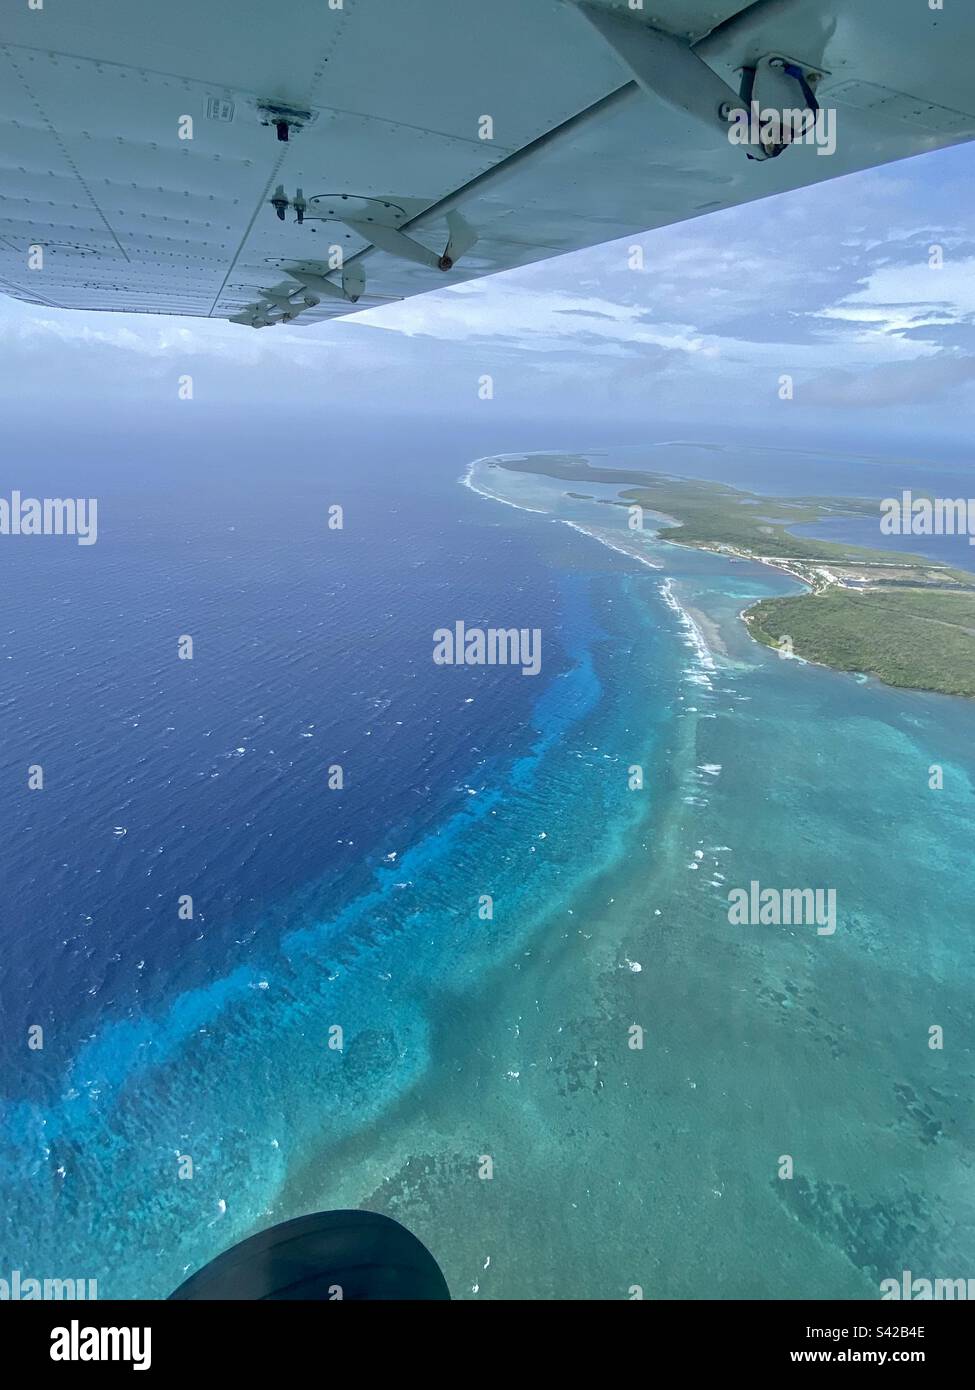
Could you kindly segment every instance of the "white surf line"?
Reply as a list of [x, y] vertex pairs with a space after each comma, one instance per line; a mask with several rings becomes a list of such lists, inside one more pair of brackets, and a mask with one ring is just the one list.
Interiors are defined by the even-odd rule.
[[687, 673], [688, 679], [696, 684], [712, 688], [711, 674], [717, 671], [715, 660], [699, 627], [678, 601], [673, 591], [674, 578], [666, 578], [660, 586], [660, 592], [665, 602], [677, 616], [684, 630], [684, 642], [695, 652], [696, 671], [693, 664]]
[[[660, 593], [668, 607], [676, 614], [684, 632], [684, 643], [694, 651], [695, 660], [685, 672], [686, 679], [692, 683], [713, 690], [711, 675], [718, 669], [703, 634], [697, 624], [681, 605], [673, 592], [674, 577], [667, 577], [659, 586]], [[491, 455], [473, 461], [461, 481], [477, 494], [520, 510], [548, 516], [586, 536], [657, 571], [664, 567], [641, 554], [635, 553], [608, 539], [597, 530], [588, 528], [578, 523], [542, 510], [528, 507], [494, 495], [476, 485], [472, 478], [473, 469], [480, 463], [497, 461], [505, 455]]]
[[[631, 549], [610, 539], [596, 527], [590, 528], [541, 508], [533, 508], [493, 493], [473, 481], [473, 473], [478, 464], [497, 461], [504, 458], [530, 456], [523, 454], [518, 456], [506, 455], [485, 456], [472, 462], [460, 481], [476, 494], [529, 513], [550, 516], [552, 520], [559, 522], [621, 554], [657, 571], [663, 568], [662, 564], [654, 561], [637, 549]], [[666, 521], [673, 520], [656, 513], [651, 513]]]
[[478, 486], [473, 480], [473, 471], [479, 463], [492, 462], [503, 456], [497, 455], [474, 460], [470, 465], [467, 471], [459, 481], [477, 495], [524, 512], [542, 515], [551, 515], [543, 509], [530, 507], [524, 504], [518, 503], [489, 491], [482, 486]]
[[596, 528], [591, 529], [579, 523], [560, 517], [554, 518], [574, 530], [602, 544], [608, 548], [640, 563], [656, 571], [663, 569], [662, 565], [654, 561], [636, 549], [631, 549], [610, 539]]

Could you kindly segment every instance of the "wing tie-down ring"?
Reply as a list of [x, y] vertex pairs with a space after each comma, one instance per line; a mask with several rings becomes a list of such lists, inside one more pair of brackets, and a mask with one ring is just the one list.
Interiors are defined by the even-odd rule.
[[[821, 108], [803, 67], [784, 58], [774, 57], [764, 60], [769, 71], [790, 78], [798, 84], [805, 105], [801, 109], [765, 107], [755, 93], [760, 69], [754, 66], [743, 68], [740, 90], [741, 107], [722, 106], [721, 113], [729, 122], [740, 120], [747, 121], [748, 143], [759, 152], [746, 151], [748, 158], [763, 160], [779, 157], [790, 144], [801, 140], [814, 128]], [[797, 115], [801, 119], [797, 127], [794, 119]]]

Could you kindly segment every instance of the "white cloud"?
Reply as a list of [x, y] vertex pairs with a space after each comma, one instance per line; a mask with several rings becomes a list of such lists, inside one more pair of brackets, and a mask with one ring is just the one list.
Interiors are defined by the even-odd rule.
[[358, 320], [391, 332], [411, 337], [428, 336], [443, 341], [483, 341], [494, 337], [506, 340], [517, 339], [521, 347], [532, 352], [555, 351], [577, 342], [581, 334], [587, 338], [587, 350], [599, 350], [592, 340], [601, 340], [610, 349], [619, 344], [648, 345], [675, 352], [716, 356], [719, 349], [715, 343], [686, 324], [664, 322], [648, 325], [645, 308], [603, 297], [519, 286], [504, 275], [487, 282], [470, 283], [406, 301], [396, 306], [366, 311]]
[[923, 326], [935, 327], [968, 321], [975, 313], [975, 257], [953, 259], [949, 257], [940, 269], [933, 268], [925, 261], [919, 264], [882, 266], [869, 275], [861, 289], [848, 295], [831, 308], [821, 311], [821, 317], [861, 323], [883, 334], [896, 334]]

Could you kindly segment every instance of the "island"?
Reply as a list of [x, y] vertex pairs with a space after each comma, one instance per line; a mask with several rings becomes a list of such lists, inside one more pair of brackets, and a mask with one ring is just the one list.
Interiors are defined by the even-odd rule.
[[771, 566], [792, 576], [807, 588], [803, 594], [759, 601], [741, 614], [753, 639], [778, 650], [786, 639], [794, 656], [840, 670], [868, 674], [892, 686], [975, 698], [975, 574], [917, 555], [843, 544], [796, 535], [790, 528], [836, 517], [858, 516], [880, 520], [878, 499], [838, 497], [780, 497], [751, 493], [725, 484], [644, 471], [592, 466], [584, 455], [552, 453], [497, 459], [497, 467], [580, 483], [620, 485], [616, 506], [638, 505], [662, 519], [661, 539]]

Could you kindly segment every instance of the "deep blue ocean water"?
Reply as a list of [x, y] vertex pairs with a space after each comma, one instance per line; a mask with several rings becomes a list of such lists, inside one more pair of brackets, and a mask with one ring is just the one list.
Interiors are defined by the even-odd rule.
[[[212, 455], [197, 441], [188, 460], [169, 441], [159, 457], [79, 469], [100, 502], [98, 543], [90, 548], [48, 538], [12, 540], [3, 550], [2, 687], [7, 991], [16, 1037], [29, 1020], [52, 1025], [44, 1057], [25, 1057], [18, 1044], [4, 1059], [4, 1077], [40, 1096], [108, 1009], [123, 1014], [211, 980], [214, 971], [275, 938], [274, 907], [305, 884], [330, 877], [338, 903], [370, 883], [374, 867], [466, 801], [466, 788], [488, 758], [525, 747], [527, 716], [543, 682], [554, 679], [566, 658], [548, 650], [540, 682], [472, 668], [444, 672], [430, 662], [432, 631], [446, 621], [493, 622], [500, 594], [514, 624], [537, 627], [559, 602], [557, 577], [528, 539], [497, 538], [492, 516], [454, 482], [467, 463], [461, 442], [423, 461], [400, 459], [387, 440], [354, 437], [288, 464], [241, 435], [215, 436]], [[323, 795], [328, 765], [338, 761], [347, 771], [342, 797]], [[26, 795], [26, 768], [36, 762], [46, 770], [44, 792]], [[176, 897], [194, 894], [194, 922], [176, 921]], [[343, 531], [327, 530], [327, 508], [338, 501], [346, 511]], [[194, 660], [176, 659], [181, 634], [194, 637]]]

